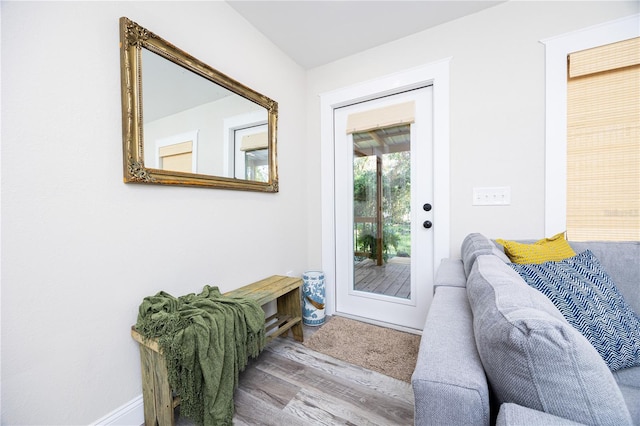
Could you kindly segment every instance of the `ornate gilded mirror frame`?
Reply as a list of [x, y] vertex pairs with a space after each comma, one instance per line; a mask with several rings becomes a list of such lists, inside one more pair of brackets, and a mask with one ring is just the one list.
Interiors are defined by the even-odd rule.
[[[266, 192], [278, 192], [276, 143], [278, 108], [277, 102], [251, 89], [216, 70], [127, 18], [121, 17], [120, 24], [121, 81], [124, 182], [190, 186]], [[145, 166], [142, 78], [142, 52], [144, 48], [204, 78], [265, 109], [267, 113], [267, 146], [268, 166], [266, 181], [249, 180], [230, 177], [165, 170]]]

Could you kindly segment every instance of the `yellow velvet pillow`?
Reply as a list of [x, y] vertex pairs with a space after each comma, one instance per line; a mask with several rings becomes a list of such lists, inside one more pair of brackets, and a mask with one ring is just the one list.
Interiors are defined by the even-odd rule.
[[540, 264], [549, 261], [559, 261], [576, 255], [564, 237], [564, 231], [550, 238], [543, 239], [531, 244], [518, 243], [518, 242], [499, 239], [495, 241], [503, 245], [506, 254], [513, 263], [522, 264]]

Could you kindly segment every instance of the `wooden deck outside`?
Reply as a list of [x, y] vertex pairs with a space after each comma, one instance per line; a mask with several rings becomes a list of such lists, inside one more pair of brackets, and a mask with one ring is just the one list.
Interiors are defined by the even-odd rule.
[[402, 298], [410, 298], [410, 258], [400, 258], [396, 257], [391, 259], [386, 263], [381, 266], [376, 266], [375, 260], [367, 259], [355, 262], [355, 290], [363, 291]]

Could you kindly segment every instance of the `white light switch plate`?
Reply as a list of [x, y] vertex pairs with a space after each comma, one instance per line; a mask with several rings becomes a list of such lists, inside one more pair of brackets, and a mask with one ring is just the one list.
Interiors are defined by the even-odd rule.
[[511, 199], [511, 192], [510, 187], [473, 187], [473, 200], [472, 205], [483, 206], [499, 206], [510, 205]]

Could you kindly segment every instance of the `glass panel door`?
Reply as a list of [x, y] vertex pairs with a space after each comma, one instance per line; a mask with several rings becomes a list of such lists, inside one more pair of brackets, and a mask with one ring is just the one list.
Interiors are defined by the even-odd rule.
[[338, 108], [334, 110], [336, 273], [336, 313], [361, 319], [415, 329], [423, 327], [432, 291], [434, 232], [425, 223], [432, 224], [433, 211], [424, 210], [422, 206], [433, 202], [433, 136], [432, 129], [433, 105], [432, 88], [428, 86]]
[[411, 173], [410, 125], [404, 125], [353, 133], [353, 192], [354, 220], [353, 224], [354, 260], [354, 290], [408, 299], [411, 293]]

